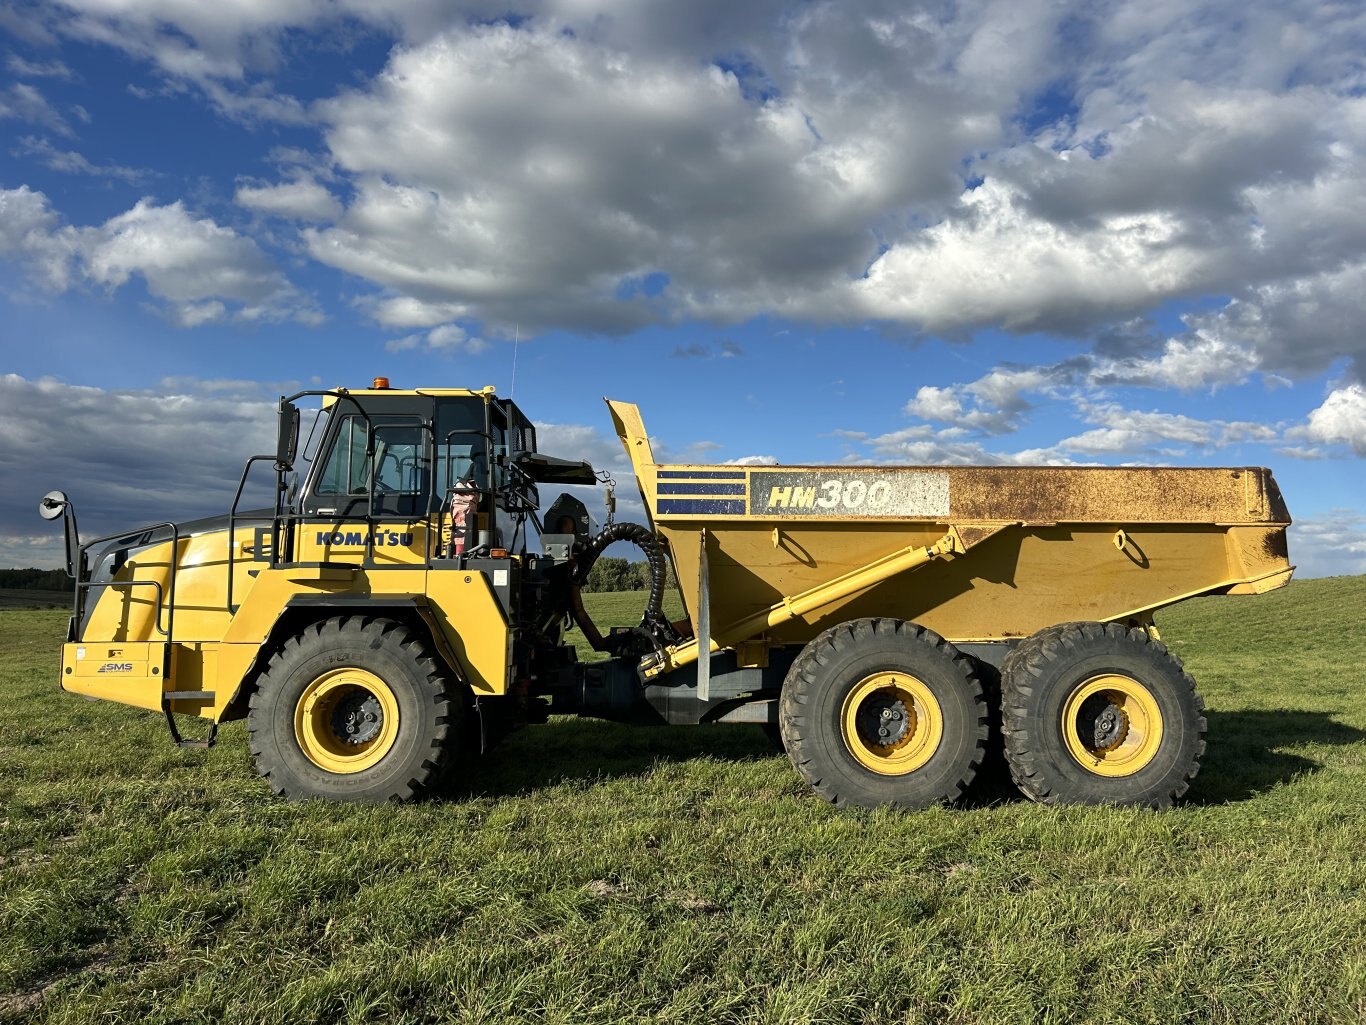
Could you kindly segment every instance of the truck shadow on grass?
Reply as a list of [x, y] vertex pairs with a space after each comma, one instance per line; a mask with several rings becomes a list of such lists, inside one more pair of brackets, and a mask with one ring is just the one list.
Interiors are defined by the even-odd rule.
[[522, 796], [544, 788], [567, 782], [598, 782], [627, 777], [643, 777], [659, 764], [708, 758], [728, 763], [785, 758], [758, 726], [660, 726], [638, 727], [591, 720], [572, 720], [528, 727], [512, 735], [475, 765], [469, 781], [455, 780], [437, 795], [441, 799], [458, 800], [480, 796]]
[[[633, 727], [595, 721], [562, 721], [520, 730], [487, 755], [464, 779], [457, 779], [434, 795], [443, 800], [526, 795], [561, 783], [594, 782], [644, 776], [660, 764], [706, 759], [732, 763], [784, 758], [758, 726], [724, 726]], [[1347, 745], [1366, 741], [1366, 732], [1338, 721], [1333, 713], [1296, 710], [1207, 711], [1207, 750], [1199, 773], [1183, 803], [1213, 805], [1246, 801], [1278, 785], [1321, 770], [1323, 763], [1282, 748]], [[968, 809], [1024, 801], [1011, 782], [1003, 757], [998, 750], [990, 757], [960, 803]]]
[[1336, 720], [1335, 713], [1297, 710], [1207, 710], [1207, 749], [1199, 773], [1185, 799], [1187, 803], [1209, 805], [1247, 800], [1273, 787], [1322, 770], [1323, 763], [1307, 756], [1285, 752], [1284, 748], [1349, 745], [1366, 740], [1366, 732]]

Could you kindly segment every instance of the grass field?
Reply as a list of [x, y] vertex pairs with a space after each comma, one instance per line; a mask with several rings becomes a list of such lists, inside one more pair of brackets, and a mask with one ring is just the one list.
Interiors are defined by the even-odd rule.
[[[358, 807], [274, 801], [251, 770], [242, 723], [229, 726], [210, 753], [173, 750], [155, 715], [59, 694], [53, 670], [65, 616], [59, 611], [0, 612], [0, 696], [0, 1019], [52, 1022], [1107, 1022], [1361, 1022], [1366, 1016], [1366, 577], [1307, 581], [1258, 599], [1202, 599], [1161, 615], [1158, 626], [1199, 682], [1209, 707], [1209, 754], [1187, 801], [1168, 813], [1033, 806], [989, 784], [967, 806], [907, 814], [839, 812], [814, 798], [754, 726], [636, 730], [589, 722], [559, 722], [515, 734], [449, 799], [402, 807]], [[591, 596], [590, 609], [603, 619], [640, 596]]]

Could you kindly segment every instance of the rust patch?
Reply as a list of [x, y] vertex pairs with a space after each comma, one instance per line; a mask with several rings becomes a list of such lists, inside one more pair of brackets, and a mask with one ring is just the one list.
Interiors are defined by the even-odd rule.
[[1228, 523], [1269, 522], [1260, 509], [1250, 514], [1246, 494], [1248, 471], [1230, 468], [1193, 468], [950, 467], [952, 518], [959, 521], [988, 520], [1017, 520], [1034, 525], [1064, 522], [1097, 523]]
[[1288, 524], [1292, 522], [1286, 503], [1271, 471], [1267, 469], [1262, 469], [1258, 472], [1263, 474], [1269, 521]]
[[1262, 553], [1269, 558], [1283, 562], [1288, 561], [1288, 548], [1287, 535], [1284, 528], [1265, 532], [1262, 542]]

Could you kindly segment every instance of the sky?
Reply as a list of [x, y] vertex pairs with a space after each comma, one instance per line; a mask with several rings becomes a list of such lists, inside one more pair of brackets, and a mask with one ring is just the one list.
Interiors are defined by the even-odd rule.
[[0, 567], [60, 564], [60, 540], [35, 512], [42, 493], [60, 487], [74, 498], [85, 534], [226, 511], [245, 458], [271, 449], [278, 395], [307, 387], [359, 387], [384, 374], [397, 386], [498, 387], [540, 425], [541, 448], [630, 477], [601, 397], [638, 402], [662, 461], [716, 463], [1269, 465], [1292, 510], [1291, 556], [1303, 576], [1366, 573], [1366, 6], [1321, 0], [1038, 0], [845, 2], [548, 0], [497, 4], [424, 0], [75, 0], [0, 5]]

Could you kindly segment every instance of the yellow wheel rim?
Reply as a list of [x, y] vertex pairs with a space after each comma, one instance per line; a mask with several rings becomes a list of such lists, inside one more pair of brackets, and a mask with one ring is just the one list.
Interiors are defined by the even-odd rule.
[[1127, 676], [1108, 674], [1089, 679], [1074, 689], [1064, 704], [1061, 721], [1063, 738], [1070, 754], [1084, 768], [1098, 775], [1109, 777], [1130, 776], [1150, 764], [1160, 748], [1163, 734], [1163, 718], [1155, 698], [1146, 686]]
[[842, 737], [847, 750], [865, 768], [883, 775], [906, 775], [924, 766], [939, 747], [943, 734], [943, 715], [939, 704], [927, 686], [915, 677], [899, 672], [879, 672], [860, 681], [845, 698], [840, 715]]
[[346, 774], [361, 772], [379, 763], [391, 749], [398, 735], [399, 713], [397, 699], [388, 685], [376, 675], [363, 669], [350, 667], [331, 670], [319, 676], [305, 688], [296, 705], [294, 720], [295, 736], [303, 753], [314, 765], [328, 772]]

